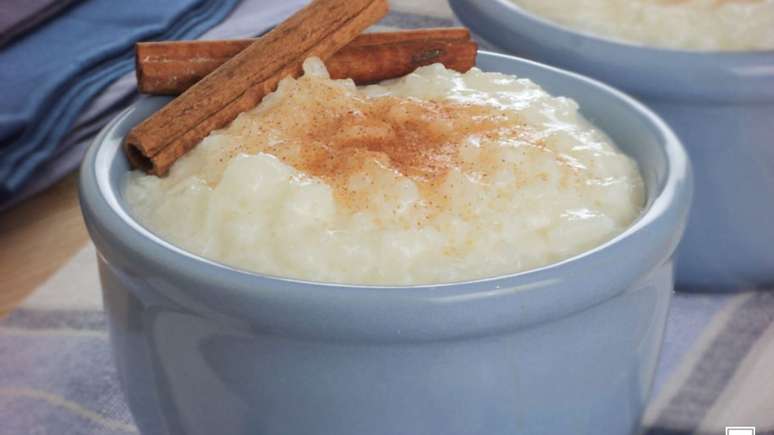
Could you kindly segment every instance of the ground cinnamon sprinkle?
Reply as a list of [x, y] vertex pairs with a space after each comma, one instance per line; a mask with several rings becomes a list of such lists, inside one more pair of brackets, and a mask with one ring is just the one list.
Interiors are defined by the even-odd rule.
[[[372, 190], [352, 188], [359, 176], [365, 183], [370, 175], [385, 167], [414, 181], [427, 202], [437, 208], [443, 208], [447, 199], [437, 194], [439, 185], [445, 181], [449, 171], [455, 168], [465, 170], [465, 160], [460, 158], [460, 148], [472, 139], [481, 138], [490, 140], [502, 137], [519, 137], [519, 125], [495, 107], [465, 104], [448, 101], [431, 101], [391, 96], [368, 98], [342, 88], [325, 79], [306, 76], [296, 81], [287, 81], [281, 89], [279, 101], [271, 101], [265, 110], [246, 113], [232, 128], [243, 128], [241, 135], [243, 141], [237, 151], [252, 154], [263, 152], [271, 154], [305, 174], [325, 180], [333, 189], [338, 201], [354, 209], [365, 207]], [[476, 171], [485, 176], [499, 167], [500, 161], [476, 159]]]

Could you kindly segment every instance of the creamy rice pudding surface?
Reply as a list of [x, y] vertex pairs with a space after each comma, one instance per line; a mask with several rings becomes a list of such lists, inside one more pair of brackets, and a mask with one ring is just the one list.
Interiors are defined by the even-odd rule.
[[741, 51], [774, 49], [774, 0], [550, 0], [510, 0], [527, 10], [563, 25], [601, 36], [654, 46], [678, 49], [699, 50], [728, 50]]
[[518, 272], [565, 259], [605, 242], [625, 229], [640, 213], [643, 203], [643, 184], [636, 165], [581, 116], [573, 99], [551, 96], [529, 80], [474, 69], [462, 75], [439, 64], [422, 68], [403, 78], [357, 89], [350, 80], [329, 80], [323, 63], [313, 57], [304, 63], [305, 75], [298, 79], [288, 78], [256, 108], [240, 115], [229, 127], [214, 132], [174, 165], [168, 177], [160, 178], [135, 171], [130, 174], [125, 196], [136, 218], [155, 233], [186, 250], [230, 265], [267, 274], [329, 282], [398, 285], [457, 281]]

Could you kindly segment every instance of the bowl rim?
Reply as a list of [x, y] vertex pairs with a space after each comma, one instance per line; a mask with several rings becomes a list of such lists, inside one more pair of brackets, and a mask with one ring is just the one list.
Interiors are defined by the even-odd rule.
[[[559, 262], [517, 273], [458, 282], [402, 286], [341, 284], [272, 276], [238, 269], [185, 251], [159, 238], [134, 220], [119, 200], [120, 196], [110, 185], [111, 168], [122, 148], [108, 137], [142, 102], [136, 103], [113, 119], [100, 133], [91, 145], [82, 165], [79, 185], [82, 211], [101, 260], [120, 267], [132, 268], [125, 260], [127, 253], [153, 271], [145, 282], [164, 298], [199, 314], [233, 320], [237, 318], [266, 326], [314, 336], [325, 334], [332, 336], [343, 331], [360, 338], [378, 336], [404, 340], [443, 336], [475, 335], [493, 330], [533, 324], [586, 309], [620, 293], [670, 259], [686, 219], [692, 191], [692, 178], [689, 160], [678, 138], [660, 118], [636, 100], [609, 86], [581, 75], [513, 56], [480, 51], [478, 55], [520, 63], [560, 75], [563, 79], [583, 82], [610, 98], [619, 100], [653, 127], [660, 136], [667, 165], [665, 180], [639, 218], [621, 234], [594, 248]], [[642, 260], [626, 262], [628, 269], [606, 275], [585, 273], [609, 265], [610, 256], [632, 254], [634, 246], [642, 247]], [[471, 317], [479, 308], [507, 312], [485, 319]], [[152, 284], [160, 276], [174, 276], [179, 288]], [[412, 319], [397, 331], [392, 313], [402, 313]], [[270, 309], [288, 310], [289, 306], [297, 313], [285, 319], [277, 319]], [[435, 316], [450, 316], [458, 320], [455, 326], [437, 323]], [[572, 288], [590, 288], [588, 292], [572, 292]], [[512, 309], [520, 309], [520, 316], [513, 317]], [[299, 325], [298, 315], [308, 317]], [[337, 316], [348, 320], [344, 323], [335, 321]]]
[[566, 33], [577, 35], [601, 43], [628, 49], [637, 49], [656, 53], [660, 52], [664, 54], [677, 55], [688, 57], [699, 56], [705, 57], [709, 55], [725, 58], [729, 61], [737, 60], [741, 57], [757, 58], [762, 57], [769, 57], [774, 55], [774, 48], [762, 50], [708, 50], [688, 49], [650, 45], [641, 42], [605, 36], [588, 31], [567, 26], [537, 14], [510, 0], [493, 0], [498, 4], [519, 14], [525, 18], [544, 26]]
[[621, 41], [574, 29], [539, 16], [508, 0], [479, 1], [475, 0], [449, 0], [450, 6], [461, 21], [487, 40], [507, 51], [584, 74], [611, 84], [646, 100], [660, 104], [697, 105], [725, 105], [774, 104], [774, 50], [748, 51], [715, 51], [681, 50], [643, 45]]

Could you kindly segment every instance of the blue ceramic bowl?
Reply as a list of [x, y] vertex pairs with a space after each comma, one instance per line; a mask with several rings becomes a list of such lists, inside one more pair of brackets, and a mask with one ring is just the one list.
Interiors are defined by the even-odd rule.
[[774, 284], [774, 157], [774, 51], [756, 52], [696, 52], [654, 48], [615, 41], [568, 29], [535, 16], [507, 0], [449, 0], [458, 17], [475, 32], [491, 42], [516, 54], [578, 72], [606, 82], [629, 92], [648, 104], [671, 125], [687, 148], [694, 166], [696, 181], [695, 203], [687, 231], [678, 252], [677, 279], [679, 288], [716, 291]]
[[647, 208], [630, 229], [601, 247], [560, 263], [523, 273], [467, 282], [407, 287], [382, 287], [324, 284], [249, 273], [192, 255], [156, 237], [130, 217], [122, 192], [128, 167], [119, 145], [130, 128], [165, 103], [165, 98], [145, 98], [113, 120], [98, 136], [85, 158], [80, 181], [82, 211], [99, 253], [99, 266], [115, 359], [128, 402], [143, 434], [310, 434], [319, 435], [534, 434], [630, 434], [636, 427], [652, 381], [673, 286], [672, 255], [686, 223], [692, 187], [689, 163], [678, 140], [658, 117], [630, 98], [602, 84], [571, 73], [508, 56], [479, 53], [480, 68], [532, 78], [552, 93], [579, 100], [583, 112], [640, 163], [647, 188]]

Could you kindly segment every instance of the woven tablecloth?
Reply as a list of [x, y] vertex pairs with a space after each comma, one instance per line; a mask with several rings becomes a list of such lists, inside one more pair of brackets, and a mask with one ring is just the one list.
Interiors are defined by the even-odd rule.
[[[89, 243], [39, 288], [17, 309], [0, 321], [0, 435], [45, 434], [124, 434], [137, 432], [119, 387], [110, 351], [105, 314], [102, 307], [94, 247]], [[757, 434], [774, 435], [774, 291], [741, 289], [736, 294], [675, 294], [650, 405], [643, 421], [643, 431], [649, 435], [706, 434], [725, 434], [725, 426], [757, 426]], [[380, 23], [380, 28], [407, 28], [457, 25], [445, 0], [392, 0], [392, 13]], [[250, 26], [250, 0], [245, 0], [232, 26]], [[261, 33], [264, 27], [251, 29], [251, 33]], [[482, 41], [482, 48], [497, 49]]]

